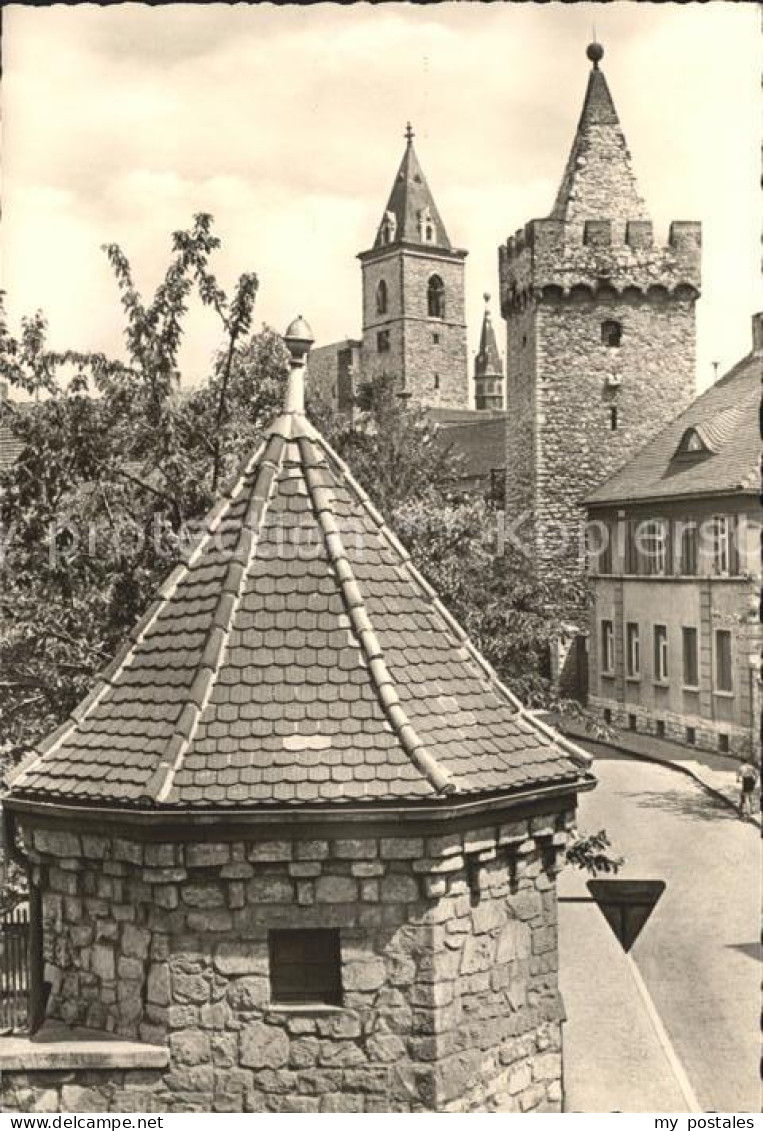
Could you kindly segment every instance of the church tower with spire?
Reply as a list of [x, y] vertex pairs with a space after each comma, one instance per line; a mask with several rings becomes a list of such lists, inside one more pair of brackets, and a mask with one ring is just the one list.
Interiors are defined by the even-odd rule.
[[504, 381], [503, 368], [489, 309], [490, 295], [486, 292], [484, 296], [485, 304], [480, 340], [480, 348], [475, 358], [474, 369], [475, 391], [475, 407], [479, 410], [502, 410], [504, 406]]
[[409, 125], [406, 130], [406, 148], [371, 250], [361, 252], [363, 304], [363, 381], [372, 381], [386, 374], [397, 382], [400, 394], [425, 407], [467, 408], [468, 404], [468, 361], [464, 290], [464, 262], [468, 252], [453, 248], [413, 146], [413, 131]]
[[582, 504], [588, 495], [664, 425], [665, 418], [679, 413], [691, 400], [695, 387], [695, 305], [700, 289], [701, 227], [696, 221], [673, 221], [665, 246], [657, 243], [644, 199], [639, 191], [623, 130], [600, 63], [604, 48], [593, 42], [586, 51], [592, 65], [580, 120], [551, 216], [528, 223], [499, 249], [501, 312], [507, 323], [507, 435], [506, 490], [507, 522], [522, 520], [518, 530], [531, 552], [538, 574], [559, 587], [570, 581], [570, 609], [574, 612], [584, 568]]

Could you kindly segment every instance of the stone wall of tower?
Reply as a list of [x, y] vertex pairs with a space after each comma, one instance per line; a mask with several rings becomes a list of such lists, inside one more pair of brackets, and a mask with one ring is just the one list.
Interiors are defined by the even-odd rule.
[[506, 484], [506, 513], [508, 521], [520, 522], [518, 533], [523, 545], [534, 555], [534, 525], [533, 518], [535, 498], [537, 444], [536, 421], [536, 323], [534, 305], [530, 302], [522, 309], [517, 309], [507, 323], [507, 384], [506, 401], [507, 415]]
[[[547, 220], [533, 222], [511, 239], [500, 255], [502, 312], [507, 321], [508, 363], [507, 474], [507, 522], [521, 509], [531, 511], [534, 528], [533, 557], [538, 575], [553, 584], [573, 618], [582, 601], [584, 572], [584, 498], [657, 432], [667, 417], [680, 413], [695, 395], [695, 303], [699, 288], [700, 225], [686, 222], [672, 224], [668, 246], [655, 246], [649, 221], [628, 222], [625, 241], [613, 240], [611, 221], [590, 221], [583, 225]], [[603, 323], [618, 323], [621, 333], [619, 346], [605, 344]]]
[[[556, 877], [574, 815], [561, 798], [546, 815], [492, 814], [439, 826], [406, 826], [404, 835], [377, 828], [314, 829], [309, 838], [260, 840], [158, 842], [98, 829], [24, 828], [24, 839], [43, 897], [48, 1016], [169, 1049], [168, 1067], [137, 1072], [50, 1072], [8, 1071], [2, 1073], [2, 1110], [305, 1112], [552, 1111], [561, 1109], [561, 1005], [557, 984]], [[336, 928], [340, 933], [342, 1005], [279, 1006], [271, 1001], [268, 931], [272, 928]]]
[[[363, 261], [363, 380], [372, 381], [385, 373], [399, 377], [412, 401], [425, 406], [468, 407], [468, 358], [464, 294], [464, 263], [462, 258], [406, 248], [395, 248], [392, 252]], [[442, 320], [428, 315], [427, 284], [434, 274], [439, 275], [445, 286], [445, 316]], [[376, 307], [377, 288], [383, 279], [387, 287], [388, 306], [386, 314], [378, 314]], [[380, 353], [378, 348], [379, 331], [388, 331], [389, 349]]]

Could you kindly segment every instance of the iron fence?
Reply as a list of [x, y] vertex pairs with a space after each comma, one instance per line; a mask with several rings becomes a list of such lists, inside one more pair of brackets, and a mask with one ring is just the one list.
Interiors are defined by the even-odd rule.
[[30, 980], [29, 957], [29, 911], [27, 905], [20, 905], [0, 917], [0, 1032], [19, 1031], [27, 1028], [29, 1020], [29, 998]]

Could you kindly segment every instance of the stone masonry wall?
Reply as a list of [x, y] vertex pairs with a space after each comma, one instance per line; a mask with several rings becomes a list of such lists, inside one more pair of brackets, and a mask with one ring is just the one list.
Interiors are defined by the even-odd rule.
[[[754, 752], [751, 729], [699, 717], [665, 711], [659, 711], [659, 719], [664, 725], [663, 733], [658, 736], [656, 712], [652, 709], [638, 704], [627, 704], [599, 695], [591, 695], [589, 699], [589, 707], [600, 720], [605, 721], [605, 711], [609, 711], [610, 724], [624, 732], [633, 731], [628, 722], [630, 714], [636, 717], [636, 733], [664, 738], [690, 750], [694, 748], [719, 754], [719, 734], [724, 733], [728, 739], [728, 755], [741, 760]], [[686, 740], [687, 725], [695, 728], [696, 740], [691, 747]]]
[[[468, 356], [464, 298], [464, 259], [400, 250], [392, 254], [363, 262], [363, 380], [371, 381], [385, 372], [405, 379], [405, 390], [415, 402], [426, 406], [467, 407], [469, 402]], [[437, 319], [428, 317], [427, 284], [434, 273], [442, 278], [445, 288], [445, 319]], [[376, 314], [376, 289], [381, 278], [387, 283], [388, 309], [385, 315]], [[390, 351], [378, 353], [377, 332], [386, 328], [390, 335]], [[439, 379], [435, 388], [435, 374]]]
[[[5, 1109], [38, 1103], [84, 1103], [80, 1093], [55, 1089], [95, 1088], [87, 1109], [235, 1111], [504, 1111], [559, 1110], [561, 1005], [556, 981], [556, 863], [574, 814], [559, 814], [449, 835], [190, 844], [152, 843], [45, 828], [26, 835], [43, 891], [46, 976], [52, 987], [47, 1013], [68, 1022], [170, 1046], [170, 1069], [100, 1081], [96, 1074], [46, 1079], [7, 1073], [3, 1079]], [[341, 932], [342, 1007], [280, 1007], [270, 1002], [267, 931], [273, 927], [337, 927]]]
[[[549, 296], [510, 316], [508, 337], [510, 374], [507, 432], [507, 522], [528, 505], [532, 516], [522, 529], [535, 532], [534, 567], [545, 580], [556, 583], [559, 592], [573, 580], [582, 598], [585, 562], [583, 536], [585, 498], [661, 429], [666, 418], [682, 411], [694, 396], [695, 352], [694, 299], [662, 292], [645, 295], [633, 289], [621, 295], [576, 293], [565, 299]], [[611, 348], [601, 342], [601, 323], [612, 318], [623, 326], [621, 347]], [[526, 336], [535, 353], [529, 358], [517, 359], [518, 343]], [[567, 614], [572, 620], [581, 613], [579, 598], [570, 592]], [[610, 409], [617, 409], [617, 426], [613, 430]], [[531, 317], [534, 324], [534, 339], [526, 324]]]

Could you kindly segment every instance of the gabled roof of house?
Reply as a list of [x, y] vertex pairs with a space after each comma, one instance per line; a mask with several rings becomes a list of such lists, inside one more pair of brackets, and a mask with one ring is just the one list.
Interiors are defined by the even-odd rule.
[[11, 778], [9, 799], [159, 810], [258, 810], [264, 807], [344, 807], [366, 803], [388, 806], [534, 791], [553, 785], [576, 788], [587, 756], [525, 712], [451, 618], [346, 467], [304, 415], [301, 373], [294, 369], [285, 408], [229, 493], [214, 509], [189, 560], [172, 573], [120, 652], [70, 719], [25, 760]]
[[[694, 496], [759, 492], [761, 446], [758, 413], [760, 403], [763, 356], [753, 351], [697, 399], [650, 441], [627, 463], [588, 497], [588, 505]], [[684, 439], [688, 431], [695, 431], [701, 442], [701, 449], [695, 452], [685, 452]]]

